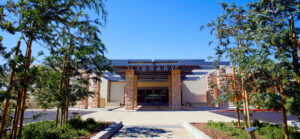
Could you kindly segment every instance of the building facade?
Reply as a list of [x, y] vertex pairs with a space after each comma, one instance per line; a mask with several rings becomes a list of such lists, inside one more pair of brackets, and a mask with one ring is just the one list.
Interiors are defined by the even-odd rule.
[[[115, 70], [114, 72], [104, 72], [100, 82], [90, 79], [90, 83], [88, 87], [89, 90], [95, 93], [94, 97], [89, 97], [77, 103], [78, 108], [82, 109], [103, 107], [109, 105], [124, 105], [126, 110], [133, 110], [139, 105], [163, 105], [168, 106], [172, 109], [177, 110], [186, 105], [195, 105], [209, 107], [227, 107], [216, 104], [214, 102], [222, 92], [222, 87], [230, 78], [230, 74], [226, 73], [228, 68], [229, 62], [220, 62], [221, 69], [216, 70], [213, 62], [209, 62], [202, 59], [189, 59], [167, 60], [157, 60], [137, 59], [135, 60], [112, 60], [112, 65]], [[215, 82], [217, 85], [214, 89], [209, 86], [210, 82]], [[90, 78], [98, 75], [94, 74], [92, 75], [84, 75], [85, 78]]]

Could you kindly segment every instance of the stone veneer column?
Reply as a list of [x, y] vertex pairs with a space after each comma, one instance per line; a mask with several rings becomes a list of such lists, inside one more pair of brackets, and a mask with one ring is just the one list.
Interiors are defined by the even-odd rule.
[[[218, 96], [220, 96], [223, 92], [224, 94], [223, 90], [227, 84], [227, 80], [228, 82], [227, 78], [226, 71], [225, 69], [219, 69], [221, 70], [217, 70], [217, 84], [219, 91], [217, 92], [219, 92]], [[220, 103], [219, 106], [221, 108], [228, 108], [228, 104], [227, 102], [225, 103]]]
[[207, 76], [206, 74], [206, 88], [207, 102], [207, 106], [210, 107], [215, 107], [215, 103], [213, 103], [214, 98], [215, 94], [215, 89], [213, 88], [211, 88], [210, 84], [214, 82], [214, 76], [216, 76], [212, 74], [208, 74]]
[[172, 76], [170, 75], [168, 75], [168, 88], [169, 102], [169, 107], [172, 108]]
[[171, 77], [172, 75], [171, 79], [172, 83], [172, 109], [181, 109], [181, 70], [179, 69], [176, 69], [172, 70]]
[[125, 70], [126, 75], [125, 80], [125, 109], [128, 110], [133, 110], [134, 108], [134, 70], [128, 69]]
[[134, 75], [134, 108], [137, 108], [137, 99], [138, 85], [138, 76], [136, 75]]
[[[100, 80], [96, 81], [98, 80], [93, 80], [93, 89], [94, 97], [92, 99], [92, 106], [90, 107], [95, 108], [99, 108], [100, 106], [100, 94], [101, 82]], [[94, 75], [94, 79], [95, 78], [98, 76]]]
[[[86, 97], [81, 101], [80, 100], [77, 104], [78, 109], [88, 109], [88, 96]], [[87, 91], [89, 91], [89, 79], [90, 75], [85, 73], [82, 74], [82, 75], [84, 79], [88, 80], [88, 83], [86, 87], [87, 87]]]

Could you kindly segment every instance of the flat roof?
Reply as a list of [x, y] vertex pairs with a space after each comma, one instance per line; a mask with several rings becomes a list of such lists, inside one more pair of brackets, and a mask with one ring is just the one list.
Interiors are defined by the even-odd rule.
[[[206, 72], [193, 72], [193, 70], [200, 69], [204, 70], [211, 69], [215, 69], [215, 63], [210, 61], [206, 61], [203, 59], [149, 59], [113, 59], [112, 61], [111, 59], [112, 65], [115, 71], [116, 72], [106, 77], [108, 78], [106, 79], [113, 80], [124, 80], [125, 78], [125, 69], [133, 69], [138, 77], [139, 81], [164, 81], [168, 80], [168, 75], [170, 75], [172, 70], [175, 69], [180, 69], [181, 71], [181, 78], [184, 80], [190, 78], [186, 76], [193, 75], [205, 75], [208, 73]], [[226, 66], [230, 65], [230, 61], [222, 61], [218, 63], [221, 66]], [[119, 77], [113, 76], [117, 74]], [[192, 79], [191, 76], [190, 79]]]

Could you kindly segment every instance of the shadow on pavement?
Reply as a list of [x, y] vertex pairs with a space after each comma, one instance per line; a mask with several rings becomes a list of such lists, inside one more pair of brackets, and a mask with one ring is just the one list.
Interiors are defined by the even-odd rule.
[[222, 110], [219, 108], [203, 107], [189, 107], [181, 106], [183, 107], [179, 110], [174, 110], [172, 109], [168, 106], [148, 106], [140, 105], [136, 111], [203, 111], [218, 110]]
[[163, 129], [148, 127], [144, 127], [135, 126], [131, 127], [122, 127], [125, 129], [121, 129], [115, 136], [120, 137], [129, 137], [133, 138], [144, 137], [150, 138], [155, 137], [161, 137], [162, 135], [163, 134], [168, 134], [167, 137], [164, 135], [163, 136], [167, 138], [169, 135], [169, 138], [172, 134], [169, 133], [172, 131], [167, 131]]

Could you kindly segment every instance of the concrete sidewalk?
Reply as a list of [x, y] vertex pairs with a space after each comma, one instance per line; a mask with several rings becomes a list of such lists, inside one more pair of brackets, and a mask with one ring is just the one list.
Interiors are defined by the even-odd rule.
[[176, 138], [180, 139], [185, 138], [193, 138], [182, 126], [182, 122], [206, 122], [209, 120], [229, 122], [235, 119], [217, 114], [206, 111], [99, 111], [94, 113], [88, 114], [83, 116], [83, 118], [94, 118], [99, 121], [123, 121], [124, 127], [112, 138]]

